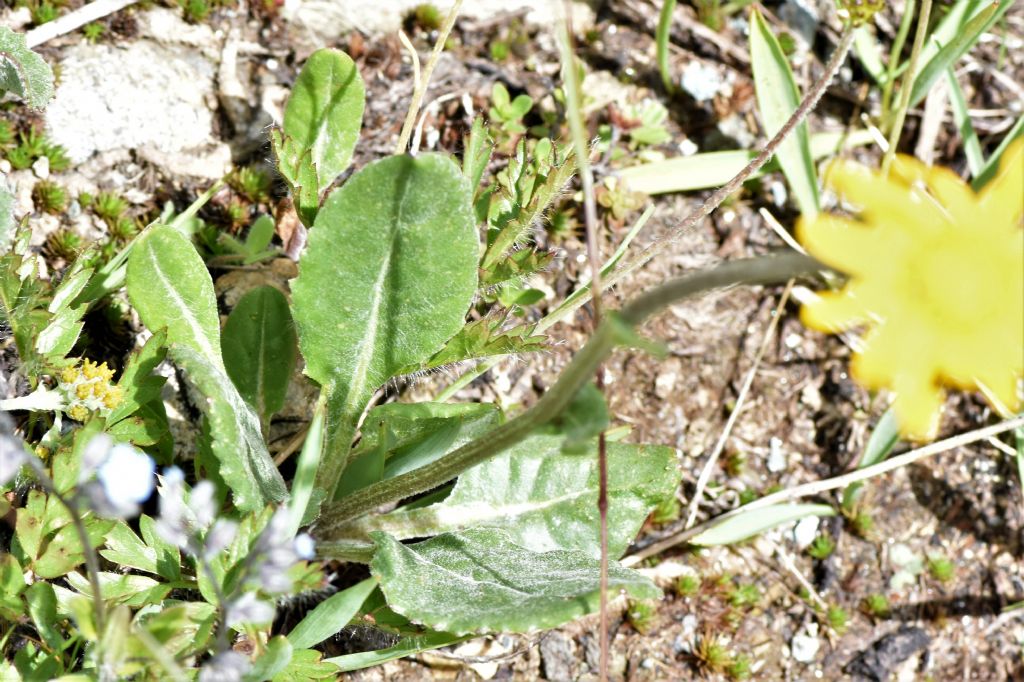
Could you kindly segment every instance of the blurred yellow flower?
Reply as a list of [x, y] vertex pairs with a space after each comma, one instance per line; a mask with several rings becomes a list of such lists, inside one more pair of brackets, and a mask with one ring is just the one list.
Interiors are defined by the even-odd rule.
[[826, 175], [827, 183], [856, 210], [856, 219], [824, 214], [799, 221], [796, 235], [811, 255], [850, 277], [841, 290], [822, 293], [801, 309], [805, 325], [828, 333], [864, 326], [864, 347], [851, 361], [852, 376], [869, 389], [889, 389], [895, 393], [893, 406], [903, 435], [915, 439], [935, 438], [944, 397], [943, 386], [982, 391], [996, 410], [1004, 414], [1021, 410], [1020, 380], [1024, 373], [1024, 212], [1024, 139], [1019, 139], [1004, 152], [999, 174], [977, 194], [948, 168], [930, 167], [910, 157], [897, 157], [888, 178], [876, 171], [848, 161], [833, 162]]

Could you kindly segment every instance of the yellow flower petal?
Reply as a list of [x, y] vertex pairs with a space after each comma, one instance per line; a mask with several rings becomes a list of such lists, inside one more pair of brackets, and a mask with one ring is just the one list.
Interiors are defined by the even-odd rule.
[[984, 212], [984, 222], [978, 221], [983, 225], [993, 227], [1003, 225], [1018, 226], [1024, 213], [1024, 137], [1020, 137], [1005, 150], [1000, 161], [1000, 172], [982, 190], [978, 198], [978, 202]]
[[842, 161], [830, 163], [825, 176], [825, 183], [858, 209], [864, 222], [884, 225], [899, 226], [905, 231], [914, 234], [923, 230], [923, 235], [933, 232], [940, 226], [948, 221], [949, 217], [939, 204], [922, 189], [910, 189], [898, 182], [883, 177], [879, 174], [855, 163]]
[[807, 302], [801, 308], [801, 319], [804, 325], [810, 328], [829, 333], [834, 333], [847, 330], [860, 325], [868, 321], [868, 312], [861, 301], [848, 288], [840, 292], [827, 292], [816, 295], [814, 299]]
[[798, 239], [811, 255], [828, 265], [841, 269], [847, 274], [856, 275], [870, 270], [878, 258], [878, 249], [875, 236], [869, 227], [848, 219], [828, 214], [819, 214], [812, 219], [802, 219], [798, 221], [795, 232]]
[[944, 400], [944, 392], [936, 384], [917, 372], [908, 368], [894, 378], [893, 387], [895, 394], [893, 406], [901, 432], [908, 438], [921, 441], [933, 440], [937, 434]]

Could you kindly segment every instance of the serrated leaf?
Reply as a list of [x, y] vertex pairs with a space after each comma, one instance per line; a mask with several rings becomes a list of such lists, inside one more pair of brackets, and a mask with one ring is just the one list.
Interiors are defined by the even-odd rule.
[[165, 359], [167, 336], [165, 329], [156, 330], [143, 347], [132, 353], [117, 384], [122, 394], [122, 402], [113, 409], [107, 419], [107, 424], [112, 425], [134, 413], [143, 405], [159, 398], [162, 388], [166, 381], [166, 377], [152, 374], [154, 370]]
[[11, 248], [17, 228], [17, 222], [14, 217], [15, 196], [8, 186], [5, 180], [0, 180], [0, 256], [5, 255]]
[[[759, 111], [766, 135], [772, 137], [781, 129], [799, 105], [801, 98], [787, 59], [778, 42], [757, 9], [751, 11], [750, 44], [751, 60]], [[819, 200], [817, 177], [810, 151], [807, 123], [802, 121], [777, 148], [776, 157], [789, 183], [791, 191], [801, 212], [805, 215], [813, 215], [818, 212]]]
[[533, 249], [520, 249], [509, 253], [507, 257], [496, 263], [488, 270], [482, 271], [480, 286], [490, 289], [512, 282], [521, 282], [532, 275], [546, 270], [551, 264], [555, 256], [555, 252]]
[[307, 149], [303, 150], [296, 141], [283, 135], [280, 130], [273, 130], [270, 137], [279, 171], [291, 190], [296, 212], [302, 223], [308, 227], [313, 224], [319, 208], [321, 187], [312, 161], [311, 150]]
[[[586, 552], [561, 550], [537, 553], [516, 544], [511, 536], [496, 527], [444, 534], [414, 545], [404, 545], [382, 532], [372, 534], [378, 549], [371, 566], [392, 609], [413, 621], [456, 634], [492, 632], [531, 632], [554, 627], [595, 611], [599, 604], [599, 562]], [[660, 590], [641, 575], [610, 562], [608, 581], [610, 590], [624, 590], [637, 600], [660, 597]]]
[[777, 526], [811, 516], [835, 516], [835, 511], [830, 505], [814, 504], [781, 504], [763, 508], [755, 508], [743, 513], [742, 508], [737, 514], [724, 519], [691, 539], [689, 544], [701, 546], [715, 546], [731, 544], [745, 540]]
[[457, 166], [444, 156], [424, 153], [416, 158], [395, 155], [367, 165], [327, 198], [310, 232], [308, 246], [300, 262], [300, 274], [293, 282], [293, 311], [308, 375], [323, 386], [328, 398], [327, 443], [316, 485], [330, 496], [338, 485], [357, 422], [375, 390], [403, 368], [426, 360], [460, 329], [476, 290], [478, 243], [471, 203], [472, 191]]
[[469, 323], [447, 342], [443, 348], [418, 367], [408, 368], [406, 373], [418, 370], [429, 370], [468, 360], [533, 352], [545, 350], [547, 337], [531, 334], [532, 326], [522, 326], [500, 332], [496, 330], [497, 324], [493, 321], [486, 318]]
[[[85, 561], [84, 551], [77, 530], [70, 523], [60, 528], [46, 544], [45, 549], [33, 564], [32, 569], [38, 577], [49, 579], [57, 578], [67, 574]], [[85, 521], [88, 539], [94, 547], [101, 543], [105, 535], [115, 523], [113, 521], [90, 518]]]
[[100, 550], [99, 554], [104, 558], [119, 565], [133, 568], [150, 573], [159, 574], [157, 566], [157, 553], [137, 536], [125, 522], [119, 520], [105, 536], [104, 542], [106, 549]]
[[299, 74], [285, 108], [283, 127], [285, 136], [294, 140], [301, 153], [309, 150], [312, 164], [315, 168], [320, 188], [325, 188], [348, 167], [360, 131], [365, 99], [365, 88], [357, 67], [346, 53], [332, 49], [320, 49], [309, 57]]
[[238, 302], [225, 323], [222, 338], [222, 348], [227, 372], [245, 400], [259, 415], [265, 431], [272, 415], [283, 408], [288, 385], [296, 363], [296, 337], [287, 299], [279, 290], [270, 286], [260, 286], [246, 293]]
[[171, 227], [156, 225], [137, 238], [129, 256], [127, 266], [127, 289], [131, 302], [148, 328], [154, 330], [167, 329], [167, 341], [171, 344], [188, 346], [205, 358], [208, 363], [223, 369], [220, 348], [219, 319], [212, 280], [201, 258], [189, 240], [179, 232]]
[[[171, 591], [172, 587], [147, 576], [100, 571], [98, 577], [100, 592], [104, 601], [112, 605], [124, 605], [136, 607], [152, 603], [159, 603]], [[93, 593], [91, 581], [84, 575], [77, 572], [67, 574], [67, 582], [80, 594], [91, 597]]]
[[466, 136], [462, 161], [462, 170], [475, 194], [479, 186], [484, 172], [490, 160], [494, 145], [487, 130], [482, 117], [477, 116], [474, 120], [470, 133]]
[[312, 647], [335, 634], [348, 624], [359, 611], [369, 595], [376, 587], [377, 583], [372, 579], [367, 579], [333, 595], [319, 604], [302, 619], [288, 634], [288, 639], [294, 647], [300, 649]]
[[[400, 539], [425, 537], [443, 532], [476, 528], [498, 528], [515, 542], [534, 551], [561, 549], [580, 551], [591, 557], [600, 557], [598, 502], [599, 479], [594, 445], [585, 457], [561, 453], [562, 437], [535, 435], [488, 461], [461, 474], [451, 494], [444, 501], [419, 509], [402, 509], [383, 515], [365, 517], [337, 531], [347, 539], [363, 539], [378, 529]], [[654, 507], [674, 492], [679, 480], [673, 449], [661, 446], [609, 443], [606, 448], [609, 473], [609, 556], [617, 557], [623, 554]]]
[[17, 33], [5, 26], [0, 26], [0, 91], [6, 90], [16, 94], [34, 108], [41, 109], [52, 99], [54, 91], [54, 79], [52, 70], [42, 58], [27, 47], [24, 34]]
[[199, 405], [206, 415], [212, 440], [211, 449], [219, 464], [218, 474], [234, 493], [234, 505], [244, 512], [258, 511], [268, 504], [282, 502], [288, 496], [285, 483], [268, 452], [261, 433], [259, 420], [252, 408], [245, 402], [222, 367], [211, 363], [205, 355], [186, 345], [171, 345], [170, 355], [206, 399]]

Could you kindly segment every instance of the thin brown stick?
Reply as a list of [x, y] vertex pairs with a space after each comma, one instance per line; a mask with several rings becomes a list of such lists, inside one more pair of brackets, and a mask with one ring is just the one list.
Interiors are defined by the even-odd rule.
[[918, 448], [867, 467], [835, 477], [800, 485], [768, 495], [717, 517], [695, 527], [682, 531], [648, 546], [624, 558], [620, 563], [625, 566], [633, 566], [672, 547], [686, 542], [715, 525], [735, 516], [759, 509], [832, 490], [843, 488], [853, 483], [869, 479], [903, 467], [925, 458], [945, 452], [953, 448], [971, 444], [1014, 429], [1024, 427], [1024, 416], [1019, 416], [990, 426], [961, 434]]

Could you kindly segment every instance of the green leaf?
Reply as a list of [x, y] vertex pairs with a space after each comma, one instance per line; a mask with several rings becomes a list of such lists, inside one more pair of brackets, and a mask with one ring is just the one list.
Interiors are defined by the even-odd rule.
[[672, 77], [669, 59], [669, 46], [672, 20], [672, 16], [677, 4], [676, 0], [663, 0], [655, 35], [657, 63], [663, 86], [667, 94], [675, 91], [676, 87]]
[[131, 529], [124, 521], [118, 521], [105, 537], [105, 545], [107, 549], [100, 550], [99, 554], [104, 558], [121, 566], [129, 567], [150, 573], [159, 574], [156, 550], [146, 545]]
[[9, 91], [17, 95], [32, 107], [38, 109], [45, 107], [52, 98], [54, 91], [54, 78], [52, 70], [40, 56], [27, 48], [24, 34], [17, 33], [5, 26], [0, 26], [0, 91]]
[[129, 256], [127, 266], [127, 289], [131, 302], [148, 328], [152, 330], [167, 329], [167, 341], [172, 344], [188, 346], [204, 357], [207, 363], [223, 369], [220, 348], [219, 319], [212, 280], [201, 258], [189, 240], [178, 231], [170, 227], [158, 225], [149, 229], [136, 240]]
[[339, 672], [349, 672], [383, 664], [390, 661], [396, 660], [422, 652], [455, 644], [466, 640], [469, 637], [443, 632], [429, 632], [423, 635], [403, 637], [398, 644], [383, 649], [366, 651], [329, 658], [324, 661], [338, 667]]
[[365, 100], [365, 88], [357, 67], [350, 57], [341, 51], [332, 49], [320, 49], [309, 57], [298, 76], [285, 109], [283, 127], [285, 136], [294, 141], [302, 153], [309, 151], [312, 164], [316, 170], [318, 184], [321, 189], [328, 187], [348, 166], [360, 132]]
[[531, 334], [532, 324], [499, 331], [500, 323], [490, 319], [484, 318], [469, 323], [447, 342], [442, 349], [416, 368], [408, 368], [408, 372], [434, 369], [469, 360], [542, 351], [546, 349], [546, 336]]
[[291, 190], [296, 211], [302, 223], [308, 227], [312, 225], [319, 209], [320, 187], [315, 166], [312, 161], [312, 151], [308, 149], [302, 150], [298, 142], [284, 136], [280, 130], [272, 130], [270, 137], [279, 171]]
[[609, 426], [609, 414], [603, 393], [591, 382], [584, 386], [565, 409], [551, 424], [556, 429], [565, 436], [561, 449], [563, 453], [570, 455], [582, 455], [593, 451], [593, 440]]
[[7, 185], [5, 181], [0, 181], [0, 256], [5, 255], [11, 248], [17, 228], [17, 222], [14, 216], [15, 196]]
[[57, 608], [57, 600], [53, 587], [47, 582], [41, 581], [35, 583], [26, 590], [25, 596], [28, 607], [28, 612], [38, 633], [51, 651], [61, 651], [64, 646], [64, 640], [58, 627]]
[[997, 148], [986, 161], [982, 170], [972, 181], [972, 188], [977, 192], [986, 185], [995, 177], [998, 171], [1003, 155], [1012, 142], [1024, 134], [1024, 115], [1021, 115], [1016, 121], [1009, 131], [1005, 135]]
[[[757, 9], [751, 11], [750, 42], [751, 61], [759, 110], [766, 135], [772, 137], [781, 129], [799, 105], [801, 98], [787, 59], [778, 42]], [[814, 215], [818, 212], [819, 202], [817, 176], [811, 156], [807, 125], [804, 121], [794, 129], [778, 147], [776, 157], [789, 183], [792, 193], [800, 211], [806, 215]]]
[[292, 483], [289, 504], [290, 521], [289, 534], [294, 536], [301, 526], [312, 521], [312, 514], [309, 506], [314, 492], [316, 473], [322, 457], [324, 441], [325, 406], [322, 401], [317, 401], [302, 449], [298, 458]]
[[[84, 550], [77, 531], [73, 524], [69, 523], [60, 528], [46, 544], [45, 549], [33, 564], [32, 569], [38, 577], [49, 579], [57, 578], [67, 574], [85, 561]], [[93, 547], [99, 546], [106, 534], [114, 526], [114, 521], [105, 520], [89, 517], [85, 522], [88, 539]]]
[[[124, 605], [135, 607], [161, 602], [173, 587], [146, 576], [108, 572], [100, 572], [98, 576], [100, 591], [104, 601], [112, 605]], [[80, 594], [91, 597], [93, 593], [91, 581], [84, 575], [77, 572], [67, 574], [67, 582]]]
[[984, 170], [985, 161], [978, 136], [972, 124], [967, 101], [952, 68], [944, 73], [950, 96], [950, 107], [952, 111], [955, 123], [960, 134], [964, 152], [972, 179], [978, 176]]
[[[165, 600], [163, 609], [155, 614], [147, 609], [141, 610], [136, 617], [136, 624], [143, 627], [171, 654], [179, 657], [203, 650], [217, 612], [215, 607], [202, 601], [180, 602]], [[203, 636], [204, 630], [208, 636]]]
[[154, 519], [144, 514], [139, 517], [139, 526], [142, 537], [148, 546], [154, 549], [156, 554], [156, 563], [157, 573], [162, 577], [170, 581], [177, 581], [181, 579], [181, 562], [179, 548], [163, 539], [156, 531]]
[[[858, 464], [859, 469], [873, 465], [885, 459], [890, 453], [899, 440], [899, 430], [895, 411], [890, 407], [881, 417], [870, 435], [864, 451]], [[863, 487], [863, 482], [855, 482], [845, 489], [842, 502], [843, 508], [850, 508], [857, 498], [859, 490]]]
[[864, 68], [871, 76], [878, 85], [883, 85], [887, 79], [887, 69], [882, 60], [882, 53], [879, 43], [872, 26], [868, 25], [862, 25], [854, 29], [854, 38], [853, 49]]
[[948, 42], [942, 40], [937, 31], [932, 34], [929, 44], [939, 49], [924, 63], [925, 53], [922, 51], [922, 67], [914, 79], [909, 106], [914, 107], [924, 98], [944, 72], [948, 69], [974, 46], [982, 34], [1004, 15], [1009, 8], [1014, 4], [1013, 0], [1000, 0], [1000, 2], [989, 4], [979, 11], [959, 30], [949, 37]]
[[246, 293], [238, 302], [225, 323], [222, 338], [222, 349], [227, 372], [243, 398], [258, 413], [265, 432], [272, 415], [282, 409], [287, 389], [296, 361], [296, 337], [287, 300], [279, 290], [270, 286], [260, 286]]
[[690, 544], [700, 546], [713, 546], [733, 544], [745, 540], [773, 527], [811, 516], [835, 516], [835, 511], [830, 505], [814, 504], [781, 504], [763, 508], [757, 508], [744, 512], [741, 507], [736, 515], [727, 517], [691, 539]]
[[333, 595], [319, 604], [296, 625], [287, 636], [293, 647], [300, 649], [312, 647], [338, 632], [349, 623], [358, 612], [369, 595], [378, 586], [375, 579], [367, 579]]
[[328, 398], [327, 445], [316, 485], [329, 496], [337, 487], [358, 421], [374, 392], [403, 368], [420, 363], [432, 355], [463, 326], [464, 318], [476, 291], [478, 242], [471, 202], [472, 191], [458, 167], [444, 156], [425, 153], [417, 157], [393, 156], [367, 165], [328, 197], [317, 217], [300, 264], [300, 274], [293, 282], [293, 311], [308, 375], [323, 386]]
[[[372, 534], [378, 550], [371, 565], [391, 608], [413, 621], [456, 634], [495, 632], [531, 632], [554, 627], [595, 611], [599, 604], [599, 562], [586, 552], [561, 550], [538, 553], [517, 545], [511, 536], [499, 529], [491, 528], [444, 534], [414, 545], [404, 545], [384, 533]], [[661, 593], [649, 580], [613, 562], [609, 567], [608, 584], [612, 591], [626, 590], [635, 599], [656, 599]]]
[[112, 425], [134, 413], [143, 405], [159, 398], [162, 388], [166, 381], [165, 377], [153, 374], [154, 370], [166, 357], [166, 330], [160, 329], [155, 332], [142, 348], [132, 353], [117, 384], [122, 393], [122, 401], [110, 414], [107, 419], [107, 424]]
[[261, 509], [268, 504], [282, 501], [288, 496], [285, 484], [264, 443], [258, 418], [252, 409], [243, 399], [221, 366], [211, 363], [205, 355], [186, 345], [171, 345], [171, 356], [205, 398], [199, 405], [206, 415], [212, 437], [212, 451], [219, 464], [218, 473], [234, 494], [234, 504], [240, 511], [251, 512]]
[[336, 680], [339, 670], [337, 666], [322, 660], [323, 654], [318, 651], [307, 649], [295, 650], [287, 667], [273, 678], [273, 682], [317, 682], [321, 680]]
[[482, 117], [477, 116], [474, 120], [470, 133], [466, 137], [464, 146], [462, 170], [475, 194], [480, 184], [483, 175], [490, 160], [494, 145], [488, 133]]
[[242, 678], [245, 682], [260, 682], [271, 679], [285, 669], [291, 660], [293, 651], [293, 647], [287, 638], [278, 635], [268, 641], [263, 652], [255, 661], [252, 667]]
[[[384, 515], [365, 517], [336, 531], [348, 539], [360, 540], [380, 529], [400, 539], [423, 537], [449, 531], [480, 528], [499, 528], [513, 541], [535, 552], [562, 549], [578, 551], [595, 558], [600, 556], [598, 501], [599, 477], [594, 444], [586, 456], [565, 455], [561, 451], [562, 437], [535, 435], [488, 461], [461, 474], [451, 494], [444, 501], [419, 509], [400, 509]], [[672, 447], [608, 443], [609, 497], [608, 527], [610, 557], [621, 557], [652, 510], [674, 492], [680, 477]]]

